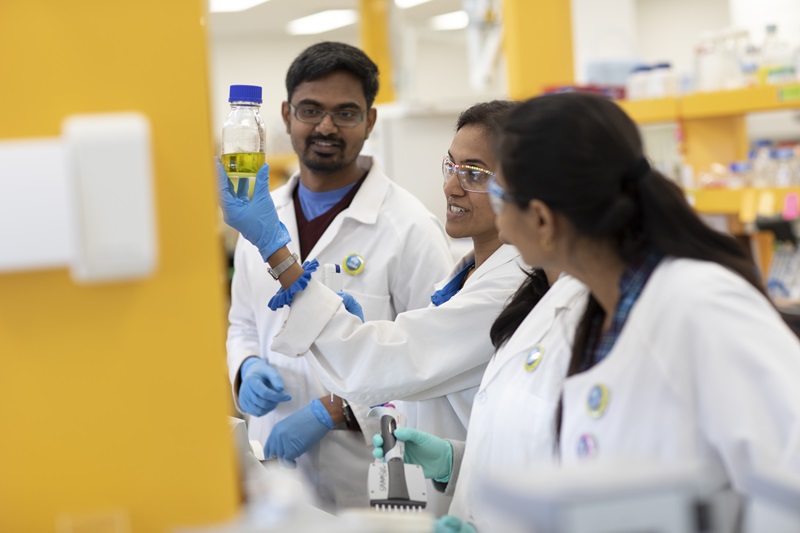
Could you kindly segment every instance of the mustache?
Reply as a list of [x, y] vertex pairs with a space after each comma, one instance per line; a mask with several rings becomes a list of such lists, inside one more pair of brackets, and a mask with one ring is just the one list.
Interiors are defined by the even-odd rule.
[[344, 141], [340, 138], [334, 135], [327, 136], [319, 135], [312, 135], [307, 138], [307, 146], [314, 142], [319, 141], [334, 143], [340, 145], [344, 145]]

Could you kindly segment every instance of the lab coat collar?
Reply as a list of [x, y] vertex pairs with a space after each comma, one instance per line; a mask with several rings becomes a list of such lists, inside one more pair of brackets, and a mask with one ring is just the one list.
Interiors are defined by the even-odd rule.
[[[472, 274], [466, 281], [462, 290], [468, 287], [476, 281], [495, 269], [511, 261], [516, 261], [523, 267], [519, 253], [517, 249], [511, 245], [503, 244], [479, 267]], [[474, 249], [462, 257], [454, 267], [446, 278], [435, 285], [435, 290], [441, 289], [470, 263], [475, 260], [475, 256]]]
[[[564, 338], [560, 339], [549, 333], [556, 323], [558, 316], [566, 310], [577, 305], [585, 305], [586, 297], [588, 290], [580, 281], [570, 276], [562, 274], [518, 327], [514, 335], [493, 356], [494, 363], [489, 365], [480, 386], [480, 390], [485, 389], [496, 377], [507, 363], [518, 364], [519, 360], [518, 356], [521, 352], [527, 354], [548, 336], [548, 344], [554, 342], [568, 343]], [[543, 357], [556, 357], [559, 353], [552, 351], [553, 346], [545, 345], [541, 347], [544, 352]]]
[[[371, 156], [358, 156], [357, 165], [363, 170], [368, 172], [367, 176], [352, 201], [349, 207], [343, 211], [337, 218], [350, 218], [365, 224], [376, 224], [381, 206], [388, 192], [390, 184], [390, 180]], [[273, 192], [273, 200], [278, 210], [286, 207], [293, 202], [293, 193], [301, 177], [297, 172], [287, 181], [286, 185]]]

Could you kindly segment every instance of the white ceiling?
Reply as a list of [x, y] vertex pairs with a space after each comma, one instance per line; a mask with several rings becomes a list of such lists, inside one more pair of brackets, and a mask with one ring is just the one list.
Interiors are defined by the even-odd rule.
[[[358, 0], [270, 0], [265, 3], [244, 11], [233, 13], [210, 13], [209, 18], [209, 30], [212, 38], [265, 38], [292, 39], [285, 31], [286, 24], [294, 19], [330, 9], [358, 9]], [[425, 27], [431, 17], [461, 9], [462, 0], [434, 0], [408, 9], [394, 9], [393, 13], [403, 25]], [[334, 36], [341, 37], [343, 32], [355, 39], [358, 31], [357, 24], [350, 27], [319, 35], [322, 39]]]

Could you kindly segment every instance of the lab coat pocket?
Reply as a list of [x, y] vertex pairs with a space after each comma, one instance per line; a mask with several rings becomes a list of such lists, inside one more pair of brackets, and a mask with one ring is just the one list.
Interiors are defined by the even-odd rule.
[[345, 291], [355, 298], [362, 307], [365, 320], [394, 320], [395, 314], [391, 302], [391, 297], [388, 295], [378, 295], [366, 294], [358, 291], [345, 288]]
[[493, 444], [491, 448], [495, 457], [502, 457], [508, 468], [550, 461], [555, 453], [555, 416], [557, 401], [546, 400], [529, 389], [520, 387], [515, 383], [508, 388], [506, 399], [502, 404], [514, 408], [495, 413], [499, 420], [494, 423], [491, 438]]

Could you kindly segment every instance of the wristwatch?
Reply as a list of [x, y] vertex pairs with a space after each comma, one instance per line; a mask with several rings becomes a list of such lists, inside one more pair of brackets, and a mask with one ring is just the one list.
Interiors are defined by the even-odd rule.
[[357, 420], [348, 402], [342, 397], [342, 404], [343, 412], [345, 419], [345, 424], [347, 429], [353, 431], [360, 431], [360, 425]]
[[284, 273], [290, 266], [298, 262], [299, 259], [297, 253], [292, 253], [291, 255], [282, 261], [274, 268], [268, 268], [268, 273], [274, 278], [272, 279], [278, 280], [280, 275]]

